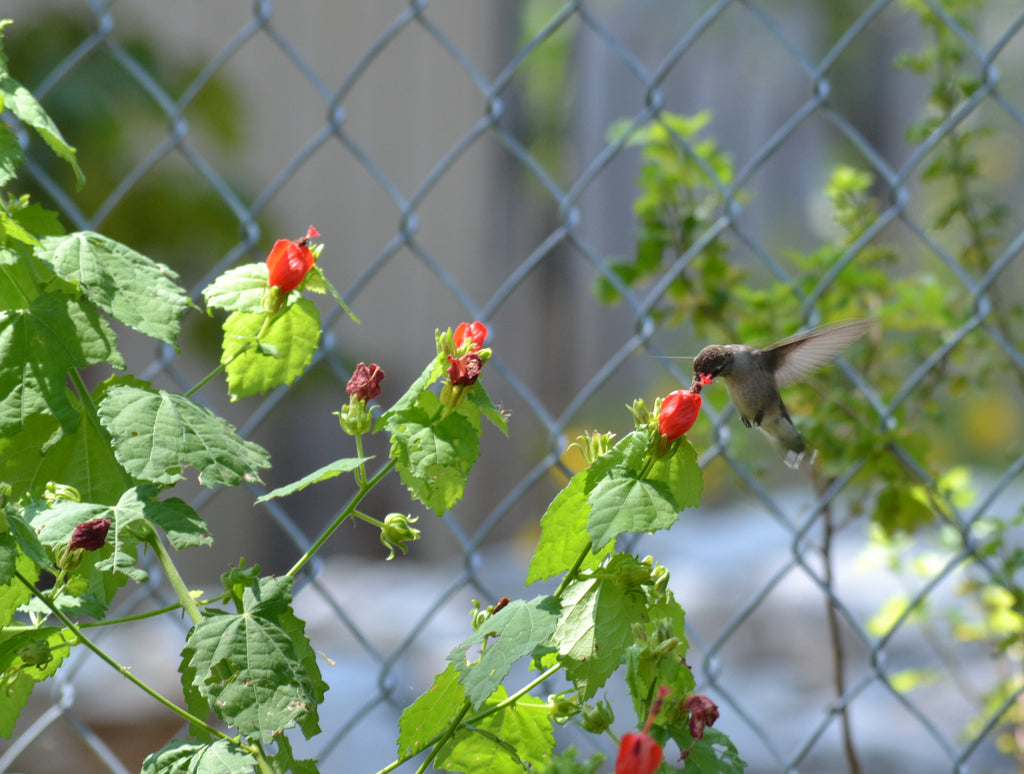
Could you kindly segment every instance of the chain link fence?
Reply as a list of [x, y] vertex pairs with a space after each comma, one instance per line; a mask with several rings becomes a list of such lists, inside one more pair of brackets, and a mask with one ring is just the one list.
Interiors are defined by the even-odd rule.
[[[512, 415], [512, 438], [487, 437], [464, 502], [425, 530], [410, 556], [386, 564], [376, 539], [354, 530], [306, 575], [296, 604], [315, 646], [332, 659], [323, 734], [296, 750], [328, 771], [374, 771], [392, 760], [398, 717], [469, 629], [468, 603], [519, 595], [539, 515], [564, 480], [566, 444], [585, 428], [627, 430], [622, 403], [689, 381], [687, 363], [654, 356], [691, 353], [704, 344], [661, 329], [654, 313], [676, 272], [608, 308], [589, 289], [612, 257], [633, 251], [636, 152], [606, 130], [623, 116], [637, 125], [664, 112], [713, 111], [717, 140], [735, 158], [735, 180], [721, 184], [722, 213], [677, 262], [683, 268], [710, 239], [727, 234], [739, 259], [772, 277], [785, 277], [784, 250], [818, 239], [815, 199], [826, 159], [852, 154], [892, 193], [877, 220], [803, 298], [810, 319], [816, 300], [877, 234], [896, 225], [913, 236], [974, 299], [974, 314], [906, 369], [904, 388], [889, 401], [845, 365], [854, 386], [870, 396], [882, 427], [969, 335], [987, 335], [1013, 369], [1024, 377], [1022, 344], [988, 318], [992, 293], [1020, 296], [1024, 214], [987, 272], [974, 274], [930, 236], [917, 205], [921, 171], [948, 132], [975, 121], [994, 122], [1008, 139], [997, 162], [1012, 188], [1024, 143], [1024, 13], [1014, 0], [990, 3], [974, 33], [938, 0], [920, 1], [966, 49], [978, 84], [969, 99], [922, 144], [907, 146], [900, 134], [925, 96], [890, 64], [921, 33], [904, 4], [884, 0], [825, 4], [738, 0], [671, 2], [253, 2], [27, 0], [4, 4], [16, 23], [5, 32], [13, 73], [36, 93], [78, 150], [90, 183], [80, 193], [30, 145], [28, 171], [38, 196], [58, 207], [68, 228], [101, 230], [180, 270], [194, 300], [212, 278], [237, 263], [262, 259], [274, 238], [300, 236], [311, 222], [325, 234], [324, 270], [363, 322], [357, 327], [335, 309], [325, 319], [326, 336], [307, 376], [262, 398], [231, 404], [208, 386], [200, 396], [273, 454], [272, 489], [338, 456], [329, 416], [356, 361], [380, 362], [396, 395], [433, 352], [432, 331], [471, 318], [489, 322], [495, 354], [487, 389]], [[716, 429], [701, 460], [710, 477], [706, 505], [667, 534], [633, 547], [667, 565], [690, 622], [691, 664], [752, 772], [846, 771], [844, 721], [866, 771], [1019, 771], [1021, 764], [997, 745], [998, 711], [978, 717], [977, 693], [994, 676], [1021, 675], [1012, 659], [975, 647], [922, 640], [906, 615], [881, 637], [868, 622], [898, 585], [882, 570], [863, 570], [864, 526], [837, 534], [834, 573], [823, 567], [815, 547], [855, 468], [817, 496], [802, 478], [735, 450], [763, 442], [730, 434], [736, 418], [710, 409]], [[0, 756], [0, 771], [129, 772], [180, 729], [121, 688], [90, 653], [77, 653], [37, 694]], [[261, 490], [184, 492], [215, 531], [215, 559], [182, 557], [184, 577], [210, 585], [240, 554], [272, 571], [292, 564], [347, 497], [340, 481], [253, 509]], [[975, 504], [950, 515], [961, 540], [912, 592], [911, 601], [952, 599], [958, 570], [978, 553], [975, 528], [986, 515], [1020, 510], [1024, 462], [1019, 400], [1001, 415], [1015, 450], [1008, 468], [986, 472]], [[135, 343], [133, 368], [160, 386], [187, 390], [216, 360], [217, 323], [192, 314], [182, 346], [194, 359]], [[104, 647], [171, 696], [185, 621], [163, 620]], [[154, 567], [151, 582], [118, 598], [115, 618], [174, 601]], [[847, 665], [836, 692], [824, 607], [836, 611]], [[898, 675], [942, 666], [934, 680], [907, 692]], [[383, 513], [410, 508], [398, 487], [372, 504]], [[1019, 686], [999, 699], [1002, 711], [1020, 703]], [[908, 468], [922, 470], [911, 451], [898, 450]]]

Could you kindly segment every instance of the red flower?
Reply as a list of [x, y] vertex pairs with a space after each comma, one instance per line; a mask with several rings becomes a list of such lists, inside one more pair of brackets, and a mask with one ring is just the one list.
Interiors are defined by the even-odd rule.
[[712, 726], [719, 716], [718, 708], [709, 698], [701, 694], [691, 694], [684, 702], [684, 707], [690, 712], [689, 727], [691, 735], [695, 740], [702, 739], [705, 726]]
[[111, 522], [110, 518], [98, 518], [77, 525], [73, 532], [68, 551], [81, 549], [91, 551], [98, 550], [104, 546]]
[[702, 402], [699, 393], [688, 390], [676, 390], [665, 397], [661, 405], [658, 420], [660, 433], [669, 441], [673, 441], [688, 431], [693, 425], [699, 414]]
[[641, 732], [623, 734], [615, 767], [615, 774], [651, 774], [659, 765], [662, 759], [662, 747], [646, 733]]
[[472, 323], [462, 322], [457, 326], [453, 335], [453, 340], [456, 350], [461, 349], [462, 345], [467, 338], [471, 341], [470, 351], [476, 351], [482, 348], [488, 332], [486, 325], [478, 320]]
[[448, 357], [450, 365], [447, 372], [450, 383], [454, 386], [468, 386], [473, 384], [478, 380], [482, 365], [482, 358], [474, 352], [470, 352], [458, 358]]
[[283, 296], [295, 289], [302, 281], [315, 262], [315, 258], [307, 245], [311, 238], [320, 236], [319, 232], [311, 225], [306, 236], [297, 241], [279, 240], [275, 243], [266, 260], [269, 275], [268, 286], [279, 288]]
[[364, 401], [368, 401], [378, 397], [381, 391], [380, 384], [385, 375], [382, 369], [376, 364], [367, 365], [361, 362], [356, 368], [346, 387], [346, 393]]

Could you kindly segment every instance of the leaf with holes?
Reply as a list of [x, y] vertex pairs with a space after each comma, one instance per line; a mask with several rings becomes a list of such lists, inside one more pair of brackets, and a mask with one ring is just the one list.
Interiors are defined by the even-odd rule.
[[468, 474], [479, 453], [479, 415], [474, 411], [472, 415], [457, 411], [445, 414], [437, 396], [430, 392], [422, 392], [412, 407], [391, 413], [387, 425], [391, 435], [391, 458], [395, 460], [400, 477], [413, 497], [428, 506], [440, 516], [453, 506], [462, 496]]
[[242, 747], [231, 740], [221, 739], [208, 744], [198, 744], [175, 739], [161, 750], [146, 757], [141, 770], [141, 774], [254, 774], [259, 769], [256, 759]]
[[239, 729], [247, 739], [268, 742], [282, 730], [298, 724], [307, 739], [319, 731], [317, 708], [327, 687], [321, 678], [315, 656], [303, 631], [303, 623], [290, 611], [292, 578], [262, 578], [256, 588], [247, 588], [243, 594], [243, 613], [208, 617], [197, 624], [189, 634], [182, 655], [181, 671], [190, 681], [185, 692], [198, 691], [224, 722]]
[[560, 658], [570, 678], [583, 689], [584, 698], [592, 697], [619, 665], [627, 648], [633, 643], [632, 624], [641, 621], [645, 612], [642, 595], [637, 594], [613, 575], [601, 575], [571, 584], [562, 597], [562, 613], [557, 625], [554, 637]]
[[179, 276], [167, 267], [106, 236], [93, 232], [77, 232], [63, 236], [44, 238], [36, 252], [37, 256], [51, 267], [56, 275], [74, 284], [88, 300], [127, 326], [177, 348], [176, 340], [180, 330], [180, 318], [190, 301], [176, 281]]
[[115, 386], [110, 389], [98, 408], [101, 421], [113, 438], [114, 452], [121, 465], [136, 479], [169, 485], [183, 478], [183, 469], [190, 466], [199, 471], [199, 483], [209, 488], [219, 485], [234, 486], [245, 481], [260, 481], [258, 471], [269, 466], [269, 454], [259, 446], [239, 437], [231, 424], [183, 396], [163, 391], [153, 391], [131, 386]]

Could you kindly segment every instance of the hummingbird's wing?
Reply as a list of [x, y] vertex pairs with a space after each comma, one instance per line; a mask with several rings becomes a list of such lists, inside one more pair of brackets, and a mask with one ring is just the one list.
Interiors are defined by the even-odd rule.
[[852, 321], [819, 327], [783, 340], [762, 351], [766, 366], [774, 374], [777, 385], [781, 388], [803, 377], [828, 363], [835, 355], [866, 332], [872, 323], [868, 320], [856, 320]]

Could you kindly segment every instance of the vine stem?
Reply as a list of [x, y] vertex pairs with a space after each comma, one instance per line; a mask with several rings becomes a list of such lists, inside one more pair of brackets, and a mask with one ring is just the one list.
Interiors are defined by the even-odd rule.
[[390, 460], [372, 478], [360, 485], [359, 489], [341, 512], [302, 556], [297, 561], [285, 575], [294, 577], [336, 530], [356, 509], [361, 501], [374, 486], [389, 472], [396, 466], [395, 460]]
[[188, 722], [218, 737], [239, 744], [238, 739], [229, 736], [223, 732], [178, 706], [131, 673], [129, 667], [120, 664], [82, 633], [80, 629], [63, 613], [35, 588], [35, 584], [30, 582], [16, 569], [16, 576], [31, 592], [35, 596], [40, 599], [76, 638], [82, 644], [133, 684], [156, 701]]
[[180, 604], [194, 624], [200, 623], [204, 619], [196, 603], [159, 536], [152, 530], [149, 538], [144, 542], [153, 549], [158, 560], [178, 598]]

